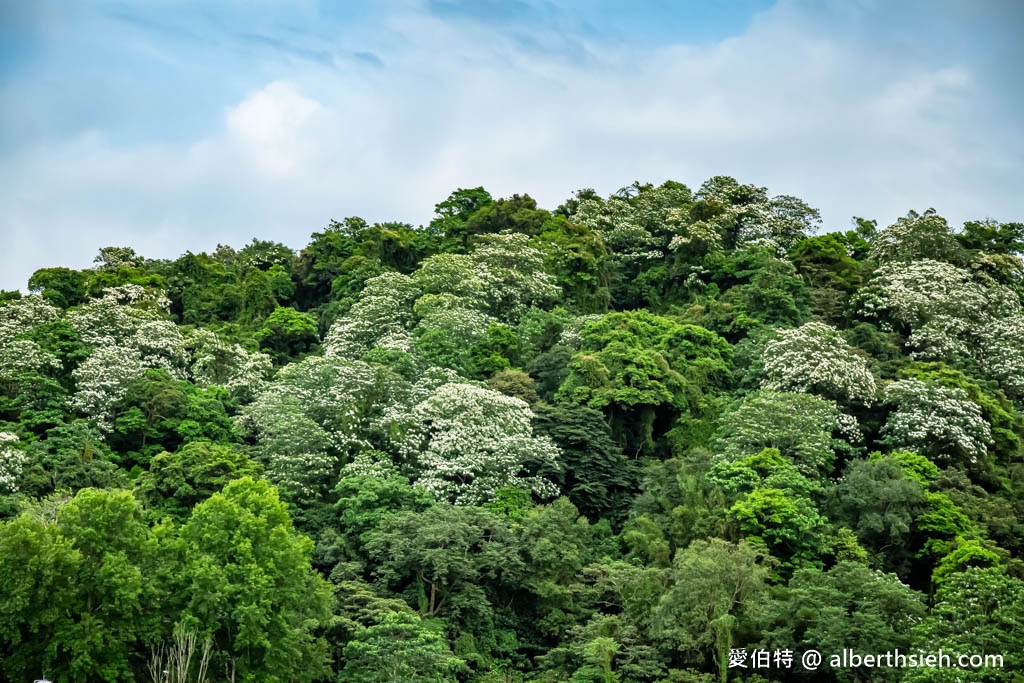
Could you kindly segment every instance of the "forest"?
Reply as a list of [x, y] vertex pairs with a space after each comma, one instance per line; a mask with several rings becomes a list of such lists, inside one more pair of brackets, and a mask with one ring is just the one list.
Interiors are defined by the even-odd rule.
[[[0, 291], [0, 680], [465, 683], [992, 682], [1024, 679], [1024, 224], [984, 218], [953, 227], [933, 210], [911, 211], [890, 225], [855, 217], [846, 231], [824, 231], [819, 212], [801, 199], [718, 175], [694, 190], [678, 182], [629, 185], [607, 197], [582, 189], [551, 211], [526, 194], [497, 199], [481, 187], [452, 191], [426, 226], [333, 220], [298, 251], [264, 239], [169, 260], [147, 258], [126, 246], [102, 246], [91, 268], [42, 267], [21, 291]], [[1002, 664], [975, 668], [830, 666], [828, 657], [845, 651], [1002, 655]], [[812, 648], [826, 656], [818, 670], [802, 668], [800, 654]]]

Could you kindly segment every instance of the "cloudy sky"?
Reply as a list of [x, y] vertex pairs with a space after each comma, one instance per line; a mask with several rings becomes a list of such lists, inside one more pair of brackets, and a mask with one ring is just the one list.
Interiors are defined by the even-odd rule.
[[23, 288], [33, 270], [46, 266], [86, 267], [102, 245], [129, 245], [148, 257], [169, 257], [260, 237], [299, 248], [334, 217], [426, 223], [434, 205], [457, 187], [485, 186], [495, 197], [527, 192], [552, 209], [578, 188], [591, 187], [605, 195], [633, 181], [677, 180], [696, 188], [708, 177], [723, 174], [799, 197], [821, 209], [826, 229], [846, 229], [853, 214], [889, 223], [910, 209], [934, 207], [956, 224], [972, 219], [1024, 220], [1024, 77], [1024, 3], [1013, 0], [701, 0], [406, 0], [355, 2], [248, 0], [0, 0], [0, 288]]

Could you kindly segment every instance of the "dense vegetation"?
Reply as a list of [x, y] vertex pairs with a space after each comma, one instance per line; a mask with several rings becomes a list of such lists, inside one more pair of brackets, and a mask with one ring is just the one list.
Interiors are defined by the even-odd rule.
[[[605, 199], [585, 189], [551, 212], [524, 194], [496, 200], [481, 188], [452, 192], [424, 228], [349, 218], [315, 234], [301, 252], [265, 241], [167, 260], [147, 260], [127, 248], [103, 248], [92, 269], [42, 268], [27, 283], [32, 294], [3, 293], [0, 320], [0, 672], [10, 681], [236, 680], [241, 681], [709, 682], [756, 674], [728, 666], [732, 649], [913, 650], [1005, 654], [1005, 667], [971, 672], [973, 681], [1010, 681], [1024, 666], [1024, 267], [1024, 225], [987, 220], [952, 229], [936, 212], [911, 213], [886, 228], [857, 218], [851, 231], [820, 234], [818, 213], [799, 199], [716, 176], [695, 192], [678, 183], [634, 184]], [[758, 671], [773, 681], [953, 681], [950, 670], [800, 669]]]

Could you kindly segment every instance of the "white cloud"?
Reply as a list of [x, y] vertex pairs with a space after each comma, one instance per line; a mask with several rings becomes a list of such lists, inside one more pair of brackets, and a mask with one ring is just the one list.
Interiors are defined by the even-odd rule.
[[862, 10], [846, 8], [864, 26], [846, 32], [829, 23], [836, 17], [784, 2], [756, 19], [745, 34], [710, 45], [650, 49], [611, 47], [581, 41], [563, 55], [536, 50], [482, 24], [447, 23], [409, 7], [364, 41], [378, 45], [384, 68], [338, 63], [336, 68], [292, 71], [228, 105], [208, 136], [187, 145], [157, 144], [119, 146], [96, 132], [48, 146], [27, 147], [0, 162], [0, 229], [14, 247], [0, 256], [0, 287], [20, 287], [35, 268], [53, 265], [86, 266], [101, 245], [130, 244], [150, 257], [171, 257], [224, 242], [240, 245], [256, 235], [299, 247], [331, 219], [358, 214], [370, 220], [428, 221], [433, 205], [457, 187], [483, 185], [497, 196], [527, 191], [551, 209], [581, 186], [608, 193], [637, 179], [658, 182], [671, 177], [695, 187], [711, 175], [726, 174], [801, 198], [822, 209], [827, 228], [844, 228], [853, 214], [890, 222], [908, 210], [934, 206], [954, 222], [989, 215], [1018, 221], [1024, 212], [1018, 189], [1022, 146], [1011, 113], [986, 110], [991, 101], [971, 63], [923, 57], [896, 44], [874, 45]]

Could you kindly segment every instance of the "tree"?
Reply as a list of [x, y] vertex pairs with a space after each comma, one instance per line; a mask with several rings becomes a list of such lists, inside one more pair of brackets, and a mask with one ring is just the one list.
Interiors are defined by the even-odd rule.
[[705, 392], [728, 376], [729, 347], [725, 341], [707, 329], [641, 311], [608, 314], [585, 324], [580, 332], [580, 347], [569, 365], [569, 374], [558, 391], [556, 398], [604, 410], [620, 445], [634, 453], [653, 450], [657, 424], [666, 425], [685, 410], [698, 415], [707, 407]]
[[546, 211], [538, 208], [535, 200], [528, 195], [515, 194], [511, 197], [499, 199], [482, 206], [471, 214], [466, 221], [465, 230], [469, 236], [488, 234], [507, 233], [520, 233], [530, 236], [536, 236], [551, 215]]
[[400, 410], [391, 411], [394, 406], [404, 405], [401, 394], [405, 383], [387, 368], [358, 361], [349, 361], [336, 357], [311, 356], [286, 366], [243, 412], [242, 425], [256, 437], [255, 457], [265, 466], [268, 476], [282, 488], [282, 493], [293, 501], [309, 503], [325, 495], [335, 483], [341, 467], [360, 451], [384, 446], [392, 417], [399, 422], [406, 419]]
[[674, 647], [699, 661], [706, 655], [713, 661], [721, 682], [725, 683], [728, 671], [728, 652], [738, 640], [747, 636], [759, 607], [766, 597], [767, 568], [762, 554], [744, 540], [735, 545], [719, 539], [694, 541], [690, 546], [677, 552], [672, 569], [673, 586], [662, 597], [653, 616], [655, 634], [671, 643]]
[[882, 263], [918, 261], [924, 259], [930, 259], [936, 261], [957, 262], [961, 256], [961, 247], [951, 233], [946, 220], [937, 214], [934, 209], [928, 209], [923, 215], [911, 210], [905, 217], [899, 218], [896, 223], [876, 232], [872, 237], [870, 257]]
[[[857, 652], [884, 652], [897, 649], [906, 652], [914, 645], [913, 628], [925, 615], [924, 596], [910, 589], [893, 574], [883, 573], [856, 562], [842, 562], [827, 571], [816, 569], [799, 569], [787, 584], [767, 606], [765, 617], [766, 634], [761, 647], [772, 649], [791, 649], [794, 643], [801, 643], [820, 652], [837, 653], [847, 648]], [[858, 681], [876, 673], [859, 667], [852, 669], [834, 669], [834, 674], [839, 681]], [[818, 673], [806, 674], [807, 679], [817, 680]]]
[[318, 340], [316, 320], [307, 313], [301, 313], [290, 307], [277, 307], [265, 320], [262, 329], [255, 334], [262, 350], [268, 351], [278, 364], [283, 363], [298, 356], [309, 349]]
[[[422, 293], [420, 285], [410, 277], [399, 273], [384, 273], [368, 280], [357, 299], [348, 312], [333, 324], [324, 340], [324, 350], [328, 356], [336, 355], [353, 360], [360, 359], [370, 349], [389, 340], [409, 339], [408, 333], [413, 321], [412, 304]], [[408, 343], [411, 347], [411, 338]]]
[[[1003, 656], [1002, 667], [972, 670], [972, 678], [983, 682], [1013, 681], [1013, 672], [1022, 667], [1021, 654], [1024, 650], [1024, 631], [1019, 627], [1024, 619], [1024, 582], [1007, 574], [1004, 570], [997, 568], [970, 568], [965, 571], [954, 574], [936, 591], [933, 608], [930, 615], [920, 623], [915, 633], [917, 646], [929, 652], [946, 651], [976, 655], [993, 654]], [[955, 669], [940, 670], [932, 668], [922, 668], [909, 672], [908, 680], [917, 683], [927, 681], [955, 681]]]
[[831, 474], [837, 450], [843, 450], [843, 443], [832, 436], [837, 432], [845, 432], [856, 439], [856, 422], [840, 413], [834, 403], [812, 395], [762, 390], [741, 400], [722, 417], [721, 425], [712, 440], [712, 447], [727, 459], [736, 459], [757, 453], [766, 448], [773, 448], [794, 462], [802, 474], [809, 477], [825, 477]]
[[117, 346], [100, 346], [72, 373], [78, 389], [70, 401], [71, 407], [78, 411], [104, 432], [110, 432], [116, 417], [115, 407], [126, 395], [131, 384], [144, 376], [147, 370], [141, 355], [135, 348]]
[[884, 390], [885, 403], [896, 407], [881, 431], [885, 436], [882, 443], [926, 454], [943, 461], [961, 460], [973, 466], [985, 457], [991, 438], [991, 426], [982, 418], [980, 406], [969, 400], [963, 389], [945, 387], [932, 382], [923, 382], [914, 378], [889, 383]]
[[837, 329], [819, 322], [810, 322], [796, 329], [780, 330], [764, 349], [764, 366], [766, 377], [763, 387], [777, 391], [799, 391], [818, 394], [827, 399], [839, 401], [859, 401], [870, 405], [877, 391], [876, 382], [865, 360], [860, 357], [846, 344]]
[[553, 277], [545, 271], [543, 253], [533, 245], [525, 235], [517, 234], [480, 236], [470, 254], [484, 286], [490, 313], [501, 320], [516, 321], [530, 305], [539, 305], [553, 301], [559, 293]]
[[180, 531], [183, 561], [178, 590], [182, 606], [181, 623], [196, 629], [201, 637], [211, 637], [218, 666], [227, 666], [241, 680], [318, 681], [328, 670], [327, 644], [316, 632], [329, 619], [331, 592], [326, 582], [309, 566], [313, 542], [295, 532], [286, 507], [270, 484], [245, 477], [229, 482], [222, 490], [196, 506]]
[[829, 529], [827, 522], [819, 513], [813, 501], [807, 498], [782, 489], [759, 486], [732, 505], [729, 511], [730, 516], [736, 521], [744, 538], [767, 547], [773, 556], [781, 560], [785, 568], [814, 563], [827, 545], [826, 540]]
[[491, 619], [492, 601], [504, 585], [516, 582], [520, 577], [523, 565], [516, 542], [506, 522], [495, 514], [480, 508], [439, 503], [421, 512], [411, 511], [396, 512], [383, 518], [378, 528], [367, 533], [367, 550], [378, 559], [377, 575], [396, 592], [403, 595], [425, 617], [448, 615], [459, 623]]
[[609, 253], [610, 293], [616, 308], [640, 308], [650, 299], [658, 299], [664, 294], [663, 269], [676, 230], [684, 220], [684, 216], [692, 201], [692, 192], [683, 185], [669, 181], [658, 187], [636, 183], [605, 200], [591, 194], [581, 194], [569, 219], [600, 238]]
[[638, 485], [639, 473], [635, 461], [628, 458], [614, 441], [602, 414], [598, 410], [569, 403], [560, 403], [556, 405], [540, 404], [534, 407], [535, 417], [534, 422], [538, 433], [550, 437], [559, 449], [564, 476], [562, 488], [568, 498], [593, 522], [609, 518], [613, 523], [620, 522]]
[[59, 311], [40, 296], [33, 294], [0, 305], [0, 343], [5, 345], [38, 326], [58, 320]]
[[[77, 576], [83, 563], [82, 553], [75, 549], [73, 540], [62, 536], [56, 526], [26, 514], [12, 521], [0, 523], [0, 580], [5, 588], [0, 593], [0, 668], [9, 680], [30, 680], [44, 671], [56, 678], [57, 668], [66, 673], [69, 648], [62, 647], [63, 636], [58, 640], [58, 630], [68, 629], [66, 619], [81, 607], [69, 578]], [[51, 642], [57, 646], [50, 650]]]
[[163, 452], [153, 458], [147, 471], [141, 473], [135, 482], [134, 493], [136, 497], [151, 516], [170, 515], [178, 521], [184, 521], [196, 505], [218, 492], [231, 481], [245, 477], [256, 477], [260, 472], [260, 468], [246, 456], [230, 447], [204, 441], [193, 441], [182, 446], [173, 453]]
[[882, 265], [869, 282], [854, 298], [864, 316], [880, 319], [907, 334], [910, 346], [918, 350], [917, 355], [932, 360], [985, 357], [985, 346], [980, 343], [986, 336], [986, 330], [1020, 317], [1021, 302], [1009, 288], [976, 277], [970, 272], [945, 262], [923, 259], [907, 263], [897, 262]]
[[499, 488], [506, 486], [520, 486], [531, 489], [540, 497], [551, 497], [557, 493], [557, 487], [542, 475], [557, 468], [558, 448], [546, 437], [534, 435], [530, 408], [524, 401], [469, 384], [454, 383], [443, 385], [411, 409], [409, 429], [398, 445], [401, 454], [412, 465], [414, 484], [431, 492], [437, 499], [462, 505], [480, 504], [490, 500]]
[[0, 571], [5, 587], [0, 603], [0, 636], [6, 643], [3, 665], [9, 676], [20, 678], [44, 671], [60, 680], [83, 681], [90, 680], [133, 681], [133, 660], [136, 643], [154, 636], [153, 621], [145, 617], [160, 589], [144, 583], [147, 531], [137, 504], [126, 491], [82, 490], [75, 498], [58, 508], [56, 523], [44, 522], [28, 513], [0, 526]]
[[271, 360], [267, 355], [260, 353], [249, 353], [239, 345], [227, 343], [211, 331], [198, 327], [190, 333], [186, 340], [186, 347], [191, 357], [189, 369], [190, 379], [199, 387], [222, 386], [228, 389], [235, 398], [244, 401], [250, 401], [263, 386], [271, 370]]
[[591, 228], [569, 220], [564, 216], [558, 216], [546, 224], [539, 240], [547, 256], [548, 270], [554, 274], [562, 291], [566, 305], [581, 313], [602, 313], [607, 310], [611, 295], [609, 289], [611, 275], [609, 265], [610, 255], [602, 239]]
[[466, 665], [462, 660], [453, 655], [440, 629], [433, 624], [423, 622], [418, 616], [400, 612], [392, 612], [383, 616], [380, 622], [358, 630], [344, 648], [345, 663], [338, 680], [344, 683], [402, 683], [415, 680], [425, 683], [444, 683]]
[[61, 267], [40, 269], [34, 272], [28, 281], [29, 291], [41, 293], [42, 297], [57, 307], [65, 309], [78, 305], [86, 299], [86, 278], [81, 272]]
[[25, 454], [15, 447], [19, 440], [16, 434], [0, 430], [0, 495], [9, 495], [17, 492], [19, 488], [19, 479], [26, 460]]

